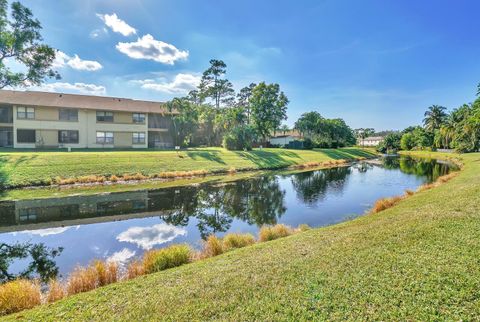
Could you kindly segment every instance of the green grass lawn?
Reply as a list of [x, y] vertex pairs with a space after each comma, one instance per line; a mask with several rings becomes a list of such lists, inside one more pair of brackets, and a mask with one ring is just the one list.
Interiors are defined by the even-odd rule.
[[465, 166], [460, 175], [440, 187], [413, 195], [392, 208], [377, 214], [364, 216], [342, 224], [316, 229], [281, 239], [237, 250], [206, 260], [116, 284], [67, 298], [56, 303], [20, 313], [5, 319], [15, 321], [19, 319], [42, 321], [93, 320], [101, 321], [122, 320], [128, 321], [147, 320], [392, 320], [478, 320], [480, 310], [480, 153], [461, 155]]
[[239, 151], [229, 151], [219, 148], [207, 148], [203, 149], [193, 149], [179, 152], [171, 151], [109, 151], [49, 152], [0, 150], [0, 186], [7, 188], [46, 184], [50, 180], [58, 176], [65, 178], [77, 177], [89, 175], [118, 175], [140, 173], [147, 175], [157, 174], [161, 172], [176, 171], [204, 170], [211, 171], [224, 171], [231, 168], [242, 169], [258, 169], [279, 168], [314, 161], [320, 162], [332, 159], [345, 159], [371, 156], [371, 153], [366, 150], [355, 148], [312, 150], [314, 151], [275, 149], [264, 149], [247, 152]]

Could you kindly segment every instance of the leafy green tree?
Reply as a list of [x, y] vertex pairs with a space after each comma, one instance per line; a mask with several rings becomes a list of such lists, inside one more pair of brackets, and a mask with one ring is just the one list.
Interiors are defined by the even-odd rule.
[[[43, 39], [40, 33], [42, 28], [40, 22], [34, 18], [31, 10], [20, 3], [16, 1], [11, 3], [11, 15], [10, 20], [8, 14], [8, 4], [7, 0], [0, 0], [0, 89], [9, 86], [13, 87], [20, 86], [39, 85], [47, 78], [53, 77], [57, 78], [61, 77], [51, 67], [55, 58], [55, 50], [47, 45], [42, 43]], [[25, 71], [19, 72], [12, 71], [6, 64], [7, 60], [14, 60], [25, 68]]]
[[225, 74], [227, 65], [221, 60], [212, 59], [210, 62], [210, 67], [203, 73], [199, 88], [200, 101], [203, 102], [207, 98], [212, 99], [213, 104], [217, 110], [223, 105], [233, 105], [234, 97], [234, 91], [232, 83], [226, 79], [222, 78]]
[[191, 140], [191, 138], [198, 126], [198, 111], [195, 105], [191, 103], [188, 99], [182, 98], [174, 98], [173, 100], [167, 103], [167, 108], [170, 112], [175, 111], [180, 112], [172, 117], [172, 129], [174, 140], [175, 146], [183, 146], [188, 145]]
[[222, 142], [223, 147], [229, 150], [251, 150], [254, 142], [256, 138], [256, 133], [254, 128], [249, 125], [244, 126], [238, 126], [231, 129], [223, 138], [223, 144]]
[[387, 134], [384, 138], [384, 139], [377, 147], [378, 152], [386, 153], [391, 151], [394, 152], [398, 151], [401, 147], [401, 138], [402, 136], [400, 132], [394, 132]]
[[414, 135], [410, 132], [406, 132], [408, 133], [403, 134], [401, 140], [401, 149], [404, 150], [410, 150], [414, 148], [415, 146], [415, 142]]
[[313, 111], [302, 114], [300, 118], [295, 122], [294, 127], [296, 129], [304, 136], [312, 139], [319, 136], [327, 134], [327, 130], [324, 121], [325, 120], [317, 111]]
[[284, 93], [280, 91], [280, 86], [277, 84], [268, 84], [262, 82], [254, 88], [250, 99], [250, 103], [252, 114], [252, 122], [257, 132], [265, 142], [272, 132], [280, 126], [281, 122], [287, 118], [286, 112], [288, 103], [289, 103], [288, 99]]
[[255, 82], [250, 84], [250, 85], [245, 87], [241, 89], [237, 95], [237, 103], [236, 105], [243, 108], [245, 112], [246, 116], [246, 120], [249, 125], [251, 121], [251, 116], [250, 99], [252, 95], [253, 91], [253, 90], [256, 86]]
[[445, 107], [437, 105], [433, 105], [428, 108], [428, 109], [424, 114], [424, 121], [423, 119], [424, 126], [426, 130], [432, 133], [439, 129], [444, 122], [447, 116], [446, 109]]

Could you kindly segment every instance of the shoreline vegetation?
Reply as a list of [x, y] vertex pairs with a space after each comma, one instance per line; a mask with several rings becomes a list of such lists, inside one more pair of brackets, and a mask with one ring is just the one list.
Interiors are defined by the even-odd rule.
[[151, 274], [223, 254], [230, 251], [260, 243], [270, 241], [306, 231], [312, 229], [307, 225], [303, 224], [296, 228], [281, 224], [270, 226], [263, 226], [259, 231], [257, 240], [252, 234], [227, 233], [223, 238], [219, 238], [215, 235], [210, 235], [203, 243], [202, 249], [197, 251], [186, 244], [173, 244], [168, 247], [146, 251], [141, 259], [130, 261], [124, 270], [117, 263], [95, 259], [87, 267], [77, 266], [65, 280], [51, 279], [45, 289], [41, 287], [41, 283], [37, 280], [17, 279], [0, 285], [0, 316], [18, 312], [40, 305], [56, 302], [68, 296], [90, 291], [116, 282], [130, 280], [147, 274]]
[[[50, 281], [46, 292], [42, 293], [38, 282], [34, 281], [18, 280], [0, 286], [0, 313], [7, 314], [35, 307], [43, 303], [52, 303], [60, 300], [67, 296], [90, 291], [103, 286], [121, 281], [125, 281], [149, 274], [155, 273], [186, 264], [202, 261], [208, 258], [215, 257], [232, 250], [270, 241], [311, 230], [308, 225], [301, 225], [295, 229], [282, 224], [278, 224], [274, 226], [265, 226], [261, 228], [256, 239], [251, 234], [228, 234], [221, 238], [211, 234], [203, 243], [203, 248], [199, 251], [195, 251], [186, 244], [175, 244], [166, 248], [148, 251], [144, 254], [142, 259], [130, 262], [125, 270], [121, 271], [116, 263], [95, 260], [88, 267], [77, 267], [63, 283], [56, 280]], [[453, 172], [437, 179], [434, 183], [424, 184], [415, 191], [406, 191], [405, 195], [387, 198], [378, 200], [370, 211], [365, 214], [369, 215], [378, 214], [396, 205], [412, 196], [440, 186], [458, 176], [459, 172]], [[432, 156], [450, 161], [462, 168], [464, 163], [458, 158], [436, 153]], [[425, 153], [402, 153], [408, 155], [429, 158]], [[333, 226], [348, 225], [346, 223]]]
[[112, 186], [132, 183], [161, 182], [226, 174], [264, 170], [299, 169], [318, 167], [332, 167], [356, 160], [360, 160], [377, 156], [372, 150], [356, 148], [305, 150], [271, 149], [258, 149], [251, 151], [234, 152], [219, 148], [207, 148], [203, 149], [189, 149], [181, 152], [169, 151], [129, 151], [41, 152], [37, 151], [27, 152], [0, 152], [0, 184], [5, 192], [20, 188], [34, 191], [40, 187], [61, 189], [65, 187], [81, 188], [86, 186], [103, 185]]

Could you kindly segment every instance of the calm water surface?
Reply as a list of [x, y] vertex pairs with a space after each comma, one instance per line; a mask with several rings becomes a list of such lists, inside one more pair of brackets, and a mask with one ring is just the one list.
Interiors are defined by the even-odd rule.
[[[405, 189], [414, 189], [424, 183], [433, 181], [437, 177], [448, 173], [450, 166], [436, 161], [416, 161], [410, 158], [402, 157], [356, 163], [352, 166], [290, 174], [274, 173], [225, 184], [210, 183], [196, 186], [99, 195], [11, 202], [0, 202], [0, 242], [10, 245], [17, 243], [44, 244], [49, 247], [63, 247], [63, 252], [54, 259], [61, 274], [65, 275], [77, 265], [86, 265], [93, 259], [112, 259], [124, 263], [143, 254], [146, 250], [164, 247], [174, 243], [188, 243], [198, 248], [202, 239], [213, 233], [219, 236], [229, 232], [250, 233], [256, 234], [261, 225], [282, 223], [293, 226], [307, 224], [313, 227], [329, 225], [346, 220], [365, 213], [378, 198], [402, 194]], [[12, 270], [22, 270], [27, 261], [13, 261]]]

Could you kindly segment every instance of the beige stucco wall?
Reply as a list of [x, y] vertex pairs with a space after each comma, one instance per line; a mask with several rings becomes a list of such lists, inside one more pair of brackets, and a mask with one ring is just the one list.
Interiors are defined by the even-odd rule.
[[[58, 110], [57, 108], [55, 119], [52, 119], [54, 114], [51, 108], [39, 107], [35, 107], [35, 120], [17, 119], [16, 105], [14, 107], [13, 117], [14, 121], [14, 148], [34, 148], [41, 145], [41, 141], [40, 138], [43, 137], [44, 144], [42, 145], [51, 147], [58, 146], [58, 130], [75, 130], [79, 131], [79, 144], [62, 144], [63, 147], [82, 148], [87, 148], [87, 137], [86, 135], [88, 126], [87, 121], [87, 112], [79, 109], [77, 122], [67, 121], [58, 121]], [[32, 129], [36, 130], [36, 136], [37, 144], [33, 143], [17, 143], [17, 129]], [[47, 133], [48, 145], [46, 142], [43, 130], [49, 130], [55, 133], [55, 139], [53, 139], [53, 133]]]
[[[14, 148], [32, 148], [39, 147], [43, 144], [44, 147], [53, 147], [58, 146], [58, 130], [75, 130], [79, 131], [79, 144], [62, 144], [62, 147], [83, 148], [106, 148], [121, 147], [148, 148], [148, 114], [146, 113], [146, 122], [142, 124], [133, 123], [131, 112], [114, 112], [114, 123], [109, 123], [97, 122], [96, 117], [96, 110], [78, 110], [78, 121], [58, 121], [59, 109], [46, 107], [35, 107], [35, 120], [17, 119], [17, 113], [16, 106], [14, 106], [13, 113], [13, 121], [14, 143]], [[17, 143], [17, 129], [31, 129], [36, 130], [36, 143]], [[110, 132], [114, 132], [114, 144], [108, 145], [96, 144], [96, 135], [97, 131]], [[133, 144], [132, 137], [132, 132], [141, 132], [145, 133], [145, 144]]]
[[[87, 133], [87, 147], [96, 148], [123, 147], [148, 148], [148, 139], [147, 122], [144, 124], [138, 124], [132, 123], [132, 113], [114, 113], [114, 123], [105, 123], [96, 121], [96, 111], [87, 111], [87, 122], [88, 126]], [[113, 132], [114, 134], [114, 145], [102, 145], [96, 143], [96, 131]], [[142, 132], [146, 133], [146, 140], [145, 144], [140, 144], [132, 145], [132, 132]], [[118, 123], [118, 115], [122, 115], [123, 119], [126, 120], [128, 115], [129, 123]]]
[[58, 108], [46, 107], [35, 107], [35, 120], [56, 121], [60, 120], [59, 119], [59, 110]]
[[58, 146], [58, 130], [47, 130], [41, 129], [43, 130], [36, 130], [36, 136], [37, 146], [51, 147]]

